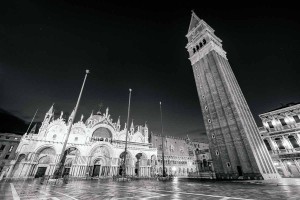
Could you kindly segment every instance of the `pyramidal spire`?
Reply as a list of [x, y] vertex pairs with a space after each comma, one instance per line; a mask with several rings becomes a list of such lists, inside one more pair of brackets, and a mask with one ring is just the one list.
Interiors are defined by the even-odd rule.
[[131, 125], [130, 129], [134, 129], [133, 119]]
[[53, 112], [54, 102], [50, 108], [47, 113], [50, 114], [54, 113]]
[[30, 134], [35, 134], [37, 126], [37, 125], [36, 123], [32, 129], [31, 128]]
[[194, 10], [190, 11], [192, 12], [191, 20], [189, 26], [188, 32], [190, 32], [193, 28], [197, 27], [198, 23], [202, 20], [195, 14]]

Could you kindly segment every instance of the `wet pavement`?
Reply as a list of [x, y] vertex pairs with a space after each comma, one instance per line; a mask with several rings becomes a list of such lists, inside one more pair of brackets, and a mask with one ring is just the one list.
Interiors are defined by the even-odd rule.
[[54, 200], [105, 199], [190, 199], [228, 200], [233, 199], [255, 199], [259, 200], [268, 199], [289, 199], [300, 200], [300, 179], [282, 179], [279, 181], [237, 181], [233, 182], [225, 181], [202, 181], [194, 179], [176, 179], [166, 182], [154, 180], [139, 180], [128, 182], [116, 182], [108, 179], [96, 180], [83, 180], [71, 181], [67, 184], [55, 185], [41, 185], [37, 180], [33, 181], [22, 181], [0, 182], [0, 199], [15, 200], [19, 199], [44, 200]]

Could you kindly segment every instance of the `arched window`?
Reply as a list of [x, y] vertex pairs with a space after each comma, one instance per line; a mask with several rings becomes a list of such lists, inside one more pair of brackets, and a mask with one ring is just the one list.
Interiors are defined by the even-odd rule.
[[264, 142], [268, 150], [271, 151], [272, 149], [268, 141], [265, 139]]
[[204, 38], [203, 40], [203, 44], [205, 45], [206, 44], [206, 40]]
[[[196, 49], [194, 47], [193, 49], [193, 53], [196, 53]], [[157, 140], [157, 139], [156, 138], [156, 140]]]
[[197, 51], [199, 50], [199, 45], [196, 45]]
[[281, 139], [280, 138], [276, 138], [275, 141], [279, 149], [285, 149], [285, 148], [283, 144]]
[[294, 148], [298, 148], [299, 146], [298, 142], [297, 141], [293, 135], [292, 135], [288, 136], [288, 137], [291, 143]]
[[55, 140], [57, 136], [55, 133], [53, 136], [53, 140]]
[[202, 46], [204, 45], [200, 42], [199, 46], [200, 44], [200, 48], [204, 47]]

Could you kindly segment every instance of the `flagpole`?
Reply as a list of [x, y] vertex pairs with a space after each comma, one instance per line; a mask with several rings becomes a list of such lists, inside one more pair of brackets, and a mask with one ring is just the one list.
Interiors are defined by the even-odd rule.
[[65, 162], [66, 156], [67, 156], [65, 152], [66, 147], [69, 137], [71, 131], [72, 125], [76, 116], [76, 114], [79, 104], [83, 90], [87, 76], [89, 72], [89, 70], [86, 70], [86, 72], [82, 86], [80, 92], [74, 111], [74, 115], [71, 119], [70, 126], [69, 124], [67, 135], [64, 142], [62, 150], [60, 156], [60, 161], [58, 167], [55, 171], [54, 176], [55, 174], [55, 178], [59, 178], [63, 176], [63, 170]]
[[125, 148], [124, 156], [123, 167], [122, 174], [123, 178], [126, 177], [126, 161], [127, 147], [128, 131], [129, 123], [130, 109], [131, 95], [132, 89], [129, 89], [129, 96], [128, 111], [127, 119], [126, 130]]
[[28, 127], [25, 133], [26, 136], [32, 123], [35, 118], [36, 115], [38, 111], [38, 109], [37, 109]]
[[162, 116], [162, 112], [161, 101], [160, 104], [160, 109], [161, 123], [161, 131], [162, 145], [162, 155], [163, 169], [163, 177], [166, 177], [165, 169], [164, 154], [164, 142], [163, 137], [164, 139], [163, 134], [163, 127]]

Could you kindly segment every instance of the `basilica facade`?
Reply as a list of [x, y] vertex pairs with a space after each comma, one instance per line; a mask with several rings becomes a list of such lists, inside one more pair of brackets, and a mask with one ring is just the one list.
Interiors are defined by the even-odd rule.
[[[83, 117], [77, 122], [72, 125], [65, 152], [67, 155], [64, 168], [64, 174], [68, 174], [71, 177], [106, 177], [121, 174], [123, 169], [124, 152], [125, 148], [126, 126], [121, 129], [120, 118], [114, 123], [110, 116], [108, 107], [104, 113], [91, 114], [87, 120], [83, 121]], [[9, 178], [20, 178], [41, 177], [45, 175], [52, 176], [57, 167], [61, 156], [64, 142], [67, 136], [68, 128], [74, 116], [74, 110], [67, 120], [63, 118], [63, 112], [59, 118], [54, 119], [53, 105], [46, 114], [41, 126], [36, 134], [32, 132], [23, 136], [16, 151], [16, 158], [11, 163], [11, 165], [6, 175]], [[144, 177], [148, 177], [156, 173], [155, 163], [157, 156], [157, 148], [152, 148], [148, 140], [148, 128], [146, 124], [143, 126], [134, 126], [132, 122], [128, 133], [128, 141], [126, 159], [126, 171], [128, 175], [134, 175]]]

